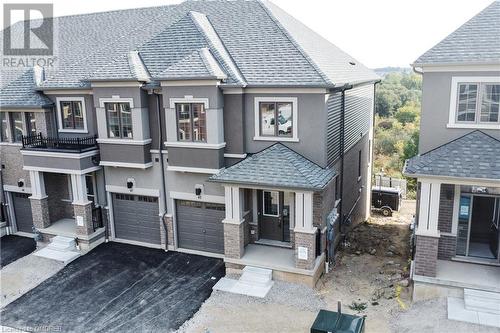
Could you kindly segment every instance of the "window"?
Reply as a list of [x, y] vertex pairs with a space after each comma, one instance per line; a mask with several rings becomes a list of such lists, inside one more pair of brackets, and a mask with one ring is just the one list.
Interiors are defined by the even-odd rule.
[[275, 217], [279, 216], [279, 192], [273, 191], [263, 191], [263, 214], [266, 216], [275, 216]]
[[257, 97], [255, 100], [255, 135], [254, 140], [275, 141], [298, 141], [297, 132], [297, 98], [293, 97]]
[[359, 150], [358, 155], [358, 181], [361, 180], [362, 176], [362, 152], [363, 151]]
[[26, 127], [27, 135], [36, 135], [36, 130], [37, 132], [36, 126], [35, 113], [31, 112], [26, 112], [25, 115], [26, 123]]
[[497, 78], [489, 77], [479, 78], [481, 77], [454, 77], [452, 80], [452, 99], [450, 105], [450, 116], [449, 127], [467, 127], [472, 125], [479, 128], [498, 128], [500, 124], [500, 83]]
[[106, 102], [104, 103], [107, 119], [108, 137], [112, 138], [133, 139], [132, 116], [131, 112], [130, 103], [126, 102]]
[[61, 122], [61, 129], [66, 130], [76, 130], [85, 131], [85, 123], [83, 105], [82, 100], [76, 100], [72, 101], [68, 100], [61, 100], [59, 105], [59, 109]]
[[86, 186], [87, 194], [87, 200], [95, 204], [96, 204], [96, 186], [95, 181], [94, 174], [86, 174], [85, 177]]
[[0, 112], [0, 141], [5, 142], [9, 142], [10, 140], [8, 126], [8, 113], [4, 112]]
[[274, 136], [293, 137], [293, 131], [292, 102], [261, 102], [259, 106], [260, 112], [260, 136]]
[[178, 140], [181, 141], [202, 142], [206, 142], [207, 137], [206, 122], [206, 111], [203, 103], [176, 103], [177, 123]]
[[23, 114], [20, 112], [12, 112], [11, 114], [10, 112], [11, 120], [11, 130], [13, 142], [20, 142], [22, 141], [23, 131]]

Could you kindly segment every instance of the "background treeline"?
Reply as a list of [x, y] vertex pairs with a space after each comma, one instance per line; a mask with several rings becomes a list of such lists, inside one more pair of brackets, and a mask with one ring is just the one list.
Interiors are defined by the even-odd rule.
[[[383, 78], [381, 82], [376, 89], [376, 106], [374, 151], [375, 155], [374, 170], [375, 175], [382, 173], [387, 176], [401, 178], [404, 161], [418, 154], [418, 143], [420, 119], [422, 77], [407, 69], [396, 70], [392, 69], [387, 71], [381, 70], [376, 70]], [[408, 196], [411, 198], [415, 196], [415, 181], [408, 178]]]

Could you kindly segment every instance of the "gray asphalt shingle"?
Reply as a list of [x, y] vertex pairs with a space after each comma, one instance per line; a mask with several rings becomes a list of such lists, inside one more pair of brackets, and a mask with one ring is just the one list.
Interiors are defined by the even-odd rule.
[[[221, 69], [227, 76], [226, 85], [253, 86], [292, 86], [329, 87], [340, 84], [374, 80], [378, 78], [374, 73], [274, 5], [256, 0], [213, 0], [209, 1], [186, 1], [176, 5], [116, 11], [54, 18], [57, 35], [57, 67], [46, 69], [45, 79], [40, 86], [45, 89], [74, 88], [88, 87], [91, 80], [104, 80], [137, 79], [137, 74], [130, 62], [130, 52], [137, 51], [145, 67], [144, 73], [150, 74], [153, 80], [197, 50], [208, 48]], [[12, 99], [10, 95], [0, 96], [3, 101], [20, 102], [19, 98]], [[18, 35], [22, 32], [17, 24], [10, 28]], [[349, 61], [357, 64], [350, 66]]]
[[268, 186], [284, 188], [292, 188], [312, 190], [315, 191], [323, 189], [336, 175], [336, 171], [332, 168], [322, 168], [306, 158], [280, 143], [276, 143], [262, 151], [252, 155], [232, 166], [211, 177], [211, 181], [223, 183], [244, 184], [259, 186]]
[[496, 63], [500, 65], [500, 1], [496, 0], [486, 8], [421, 56], [415, 61], [414, 65], [430, 64], [469, 63]]
[[500, 179], [500, 141], [488, 135], [481, 131], [474, 131], [422, 155], [414, 157], [406, 161], [403, 173], [407, 176], [440, 176], [464, 178], [485, 179]]

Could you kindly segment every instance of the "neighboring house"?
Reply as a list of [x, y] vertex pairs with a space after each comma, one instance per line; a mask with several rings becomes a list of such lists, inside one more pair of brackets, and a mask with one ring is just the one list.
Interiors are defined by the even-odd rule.
[[413, 265], [414, 294], [415, 298], [462, 293], [464, 288], [480, 289], [500, 292], [500, 250], [499, 246], [500, 196], [500, 2], [496, 1], [489, 6], [416, 60], [412, 67], [423, 74], [422, 104], [419, 155], [405, 162], [404, 175], [418, 179], [416, 250]]
[[294, 278], [312, 284], [323, 270], [326, 245], [327, 219], [334, 224], [336, 240], [339, 235], [340, 215], [346, 226], [365, 220], [369, 215], [374, 86], [378, 78], [373, 72], [271, 3], [262, 1], [187, 1], [177, 5], [55, 18], [58, 34], [60, 58], [55, 69], [30, 69], [17, 76], [3, 72], [0, 99], [2, 126], [1, 156], [4, 197], [8, 218], [8, 232], [30, 236], [33, 225], [47, 240], [54, 235], [74, 236], [85, 251], [106, 239], [224, 258], [229, 269], [250, 265], [275, 269], [278, 278]]

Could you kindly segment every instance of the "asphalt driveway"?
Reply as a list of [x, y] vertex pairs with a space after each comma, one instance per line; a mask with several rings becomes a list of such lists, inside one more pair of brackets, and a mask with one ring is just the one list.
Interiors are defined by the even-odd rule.
[[23, 237], [12, 235], [7, 235], [0, 238], [0, 267], [3, 267], [33, 252], [36, 248], [36, 243], [33, 238]]
[[212, 287], [224, 274], [224, 265], [222, 260], [199, 256], [153, 249], [117, 243], [108, 243], [101, 245], [84, 256], [74, 261], [49, 279], [5, 307], [1, 313], [2, 325], [26, 330], [30, 328], [44, 327], [45, 331], [65, 332], [166, 332], [175, 330], [195, 313], [212, 292]]

